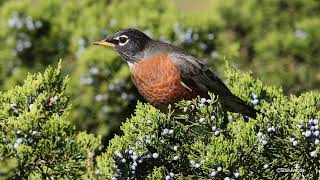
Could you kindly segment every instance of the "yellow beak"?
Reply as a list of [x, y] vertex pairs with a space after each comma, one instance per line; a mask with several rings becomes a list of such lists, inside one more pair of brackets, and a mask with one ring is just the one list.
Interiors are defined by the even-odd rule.
[[107, 46], [111, 46], [112, 47], [115, 45], [112, 43], [108, 42], [104, 40], [101, 40], [93, 42], [94, 45]]

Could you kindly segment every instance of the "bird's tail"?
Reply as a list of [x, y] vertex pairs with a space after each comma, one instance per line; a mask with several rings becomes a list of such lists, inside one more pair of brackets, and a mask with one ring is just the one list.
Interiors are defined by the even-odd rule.
[[251, 106], [249, 105], [241, 99], [236, 96], [222, 96], [224, 97], [219, 97], [219, 101], [223, 107], [224, 108], [228, 111], [239, 113], [244, 114], [242, 115], [248, 116], [254, 119], [256, 119], [258, 113], [259, 115], [261, 112], [255, 109]]

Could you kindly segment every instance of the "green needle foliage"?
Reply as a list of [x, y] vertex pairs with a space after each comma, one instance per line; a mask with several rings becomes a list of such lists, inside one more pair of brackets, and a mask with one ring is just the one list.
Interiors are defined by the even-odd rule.
[[6, 92], [0, 93], [0, 177], [8, 179], [53, 179], [158, 179], [216, 179], [227, 178], [272, 179], [276, 178], [291, 179], [305, 178], [314, 179], [319, 176], [320, 156], [319, 128], [320, 106], [320, 94], [311, 92], [297, 96], [284, 96], [282, 90], [274, 87], [265, 86], [261, 81], [253, 79], [251, 73], [241, 73], [234, 70], [227, 64], [226, 70], [227, 84], [234, 93], [262, 112], [257, 119], [250, 119], [239, 114], [222, 111], [215, 95], [210, 93], [211, 99], [198, 98], [188, 101], [184, 100], [168, 108], [168, 112], [162, 112], [148, 104], [138, 103], [134, 115], [121, 126], [122, 134], [116, 135], [109, 143], [107, 149], [102, 149], [100, 138], [94, 136], [85, 132], [76, 131], [68, 113], [74, 111], [70, 107], [65, 91], [68, 80], [61, 75], [61, 63], [57, 69], [48, 68], [43, 74], [29, 75], [22, 86], [18, 86]]
[[182, 101], [178, 103], [165, 114], [147, 104], [138, 103], [135, 114], [122, 125], [123, 136], [117, 136], [111, 140], [106, 152], [97, 158], [97, 165], [102, 179], [125, 179], [130, 177], [134, 179], [164, 179], [219, 179], [223, 178], [276, 179], [280, 178], [293, 179], [305, 178], [312, 179], [319, 177], [320, 160], [319, 155], [320, 146], [319, 140], [318, 119], [320, 115], [320, 95], [315, 93], [306, 93], [298, 97], [294, 96], [288, 97], [284, 96], [281, 89], [265, 86], [259, 81], [252, 78], [251, 74], [241, 74], [228, 67], [226, 73], [229, 87], [238, 95], [262, 111], [266, 116], [261, 115], [255, 120], [237, 114], [223, 112], [217, 103], [216, 98], [213, 94], [211, 99], [198, 98], [191, 101]]
[[0, 173], [0, 177], [16, 179], [39, 179], [56, 178], [67, 179], [78, 178], [93, 170], [93, 160], [94, 154], [100, 145], [100, 140], [92, 135], [82, 132], [76, 133], [72, 124], [67, 120], [70, 108], [69, 99], [64, 93], [68, 79], [61, 76], [59, 63], [59, 67], [55, 70], [50, 67], [42, 74], [28, 75], [23, 86], [18, 86], [6, 92], [0, 93]]
[[[254, 75], [260, 78], [264, 83], [283, 87], [285, 94], [294, 93], [298, 94], [310, 90], [317, 91], [320, 87], [319, 35], [320, 21], [318, 14], [320, 7], [318, 1], [284, 0], [255, 0], [249, 1], [227, 0], [209, 0], [197, 2], [196, 4], [206, 3], [204, 10], [198, 11], [196, 6], [189, 5], [194, 12], [183, 11], [176, 1], [142, 0], [129, 1], [121, 0], [85, 0], [23, 1], [1, 0], [0, 5], [0, 90], [7, 90], [18, 84], [22, 84], [28, 72], [36, 72], [43, 71], [49, 64], [56, 64], [56, 59], [64, 58], [64, 71], [70, 74], [70, 85], [67, 90], [70, 94], [70, 98], [75, 109], [70, 113], [70, 118], [79, 129], [106, 136], [110, 136], [133, 111], [136, 101], [139, 97], [132, 85], [129, 75], [129, 67], [110, 49], [92, 46], [91, 42], [101, 39], [115, 31], [124, 28], [135, 27], [147, 33], [155, 39], [166, 41], [183, 48], [197, 56], [211, 66], [210, 68], [223, 75], [224, 70], [223, 66], [225, 57], [233, 60], [232, 64], [245, 71], [252, 70]], [[181, 1], [185, 3], [190, 1]]]

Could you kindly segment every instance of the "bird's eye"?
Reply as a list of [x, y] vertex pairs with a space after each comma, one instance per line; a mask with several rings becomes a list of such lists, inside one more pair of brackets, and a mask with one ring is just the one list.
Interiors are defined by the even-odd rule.
[[125, 45], [128, 41], [129, 40], [127, 36], [125, 35], [123, 35], [119, 37], [118, 40], [120, 46], [121, 46]]
[[119, 40], [119, 42], [123, 44], [124, 43], [128, 40], [127, 39], [126, 37], [120, 37]]

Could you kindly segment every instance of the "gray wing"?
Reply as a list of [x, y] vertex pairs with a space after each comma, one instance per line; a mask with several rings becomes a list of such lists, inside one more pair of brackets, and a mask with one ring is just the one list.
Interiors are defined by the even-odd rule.
[[171, 59], [177, 66], [179, 70], [182, 83], [191, 89], [196, 91], [200, 96], [204, 97], [208, 97], [208, 91], [220, 96], [219, 101], [224, 108], [229, 111], [241, 113], [252, 118], [256, 118], [257, 114], [260, 113], [259, 111], [250, 106], [240, 98], [232, 94], [232, 93], [222, 81], [222, 80], [210, 71], [207, 66], [202, 63], [192, 56], [187, 53], [181, 53], [183, 52], [177, 53], [173, 52], [169, 54]]
[[206, 96], [208, 92], [209, 91], [217, 95], [222, 96], [234, 96], [231, 92], [219, 77], [218, 77], [210, 71], [208, 67], [194, 57], [190, 55], [188, 55], [184, 53], [170, 53], [169, 55], [170, 57], [177, 66], [179, 70], [180, 74], [180, 77], [183, 83], [191, 89], [199, 91], [201, 93], [200, 95]]

